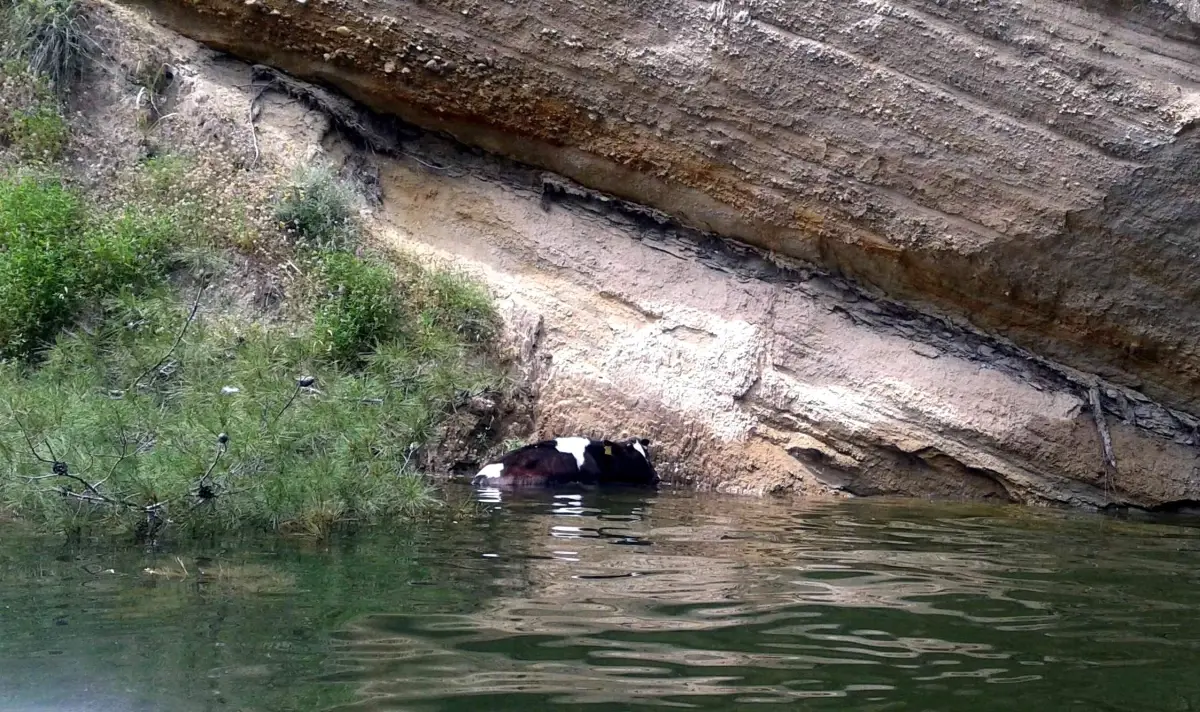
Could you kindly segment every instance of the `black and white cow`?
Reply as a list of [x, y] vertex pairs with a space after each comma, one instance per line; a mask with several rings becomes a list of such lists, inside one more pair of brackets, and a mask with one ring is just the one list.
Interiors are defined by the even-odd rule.
[[502, 487], [538, 486], [549, 487], [572, 484], [599, 485], [656, 486], [660, 479], [650, 459], [649, 440], [644, 438], [631, 439], [618, 442], [577, 437], [563, 437], [539, 442], [516, 449], [482, 468], [472, 481], [475, 486]]

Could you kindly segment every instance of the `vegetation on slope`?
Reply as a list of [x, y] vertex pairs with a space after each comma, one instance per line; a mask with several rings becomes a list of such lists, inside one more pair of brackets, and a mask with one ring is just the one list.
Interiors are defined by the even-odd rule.
[[[55, 162], [68, 147], [60, 90], [77, 69], [55, 52], [82, 46], [65, 0], [16, 0], [20, 22], [10, 13], [1, 24], [6, 86], [25, 87], [0, 104], [0, 140], [8, 146], [0, 180], [0, 506], [18, 517], [64, 532], [130, 532], [147, 541], [167, 531], [197, 534], [252, 528], [323, 535], [340, 526], [419, 514], [437, 502], [432, 487], [411, 464], [456, 403], [495, 386], [498, 377], [487, 354], [496, 319], [485, 293], [457, 275], [434, 272], [398, 255], [375, 253], [365, 244], [352, 190], [324, 166], [301, 170], [272, 206], [274, 224], [258, 225], [244, 218], [246, 206], [217, 205], [193, 184], [194, 166], [181, 155], [150, 159], [121, 189], [118, 208], [70, 186], [68, 171]], [[264, 251], [289, 264], [296, 274], [282, 303], [271, 311], [213, 308], [235, 286]], [[42, 111], [57, 129], [31, 128]], [[54, 38], [55, 47], [19, 41], [33, 36]], [[49, 11], [52, 21], [39, 24], [37, 11]]]

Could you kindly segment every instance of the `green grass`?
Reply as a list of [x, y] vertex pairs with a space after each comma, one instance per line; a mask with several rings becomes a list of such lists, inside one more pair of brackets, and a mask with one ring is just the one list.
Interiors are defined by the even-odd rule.
[[[426, 270], [413, 261], [350, 253], [351, 241], [294, 255], [315, 288], [290, 298], [307, 300], [306, 319], [270, 326], [248, 319], [193, 310], [192, 296], [207, 277], [180, 267], [183, 248], [204, 252], [208, 264], [221, 263], [222, 245], [197, 234], [204, 202], [180, 204], [180, 182], [187, 174], [180, 163], [153, 161], [131, 185], [142, 198], [120, 214], [105, 214], [51, 178], [0, 179], [0, 338], [11, 358], [0, 362], [0, 509], [57, 531], [131, 533], [144, 540], [167, 530], [196, 535], [248, 528], [325, 535], [340, 527], [414, 516], [436, 504], [429, 482], [410, 466], [457, 401], [498, 385], [486, 348], [496, 320], [484, 292], [460, 276]], [[361, 230], [350, 213], [341, 230]]]
[[68, 124], [63, 114], [64, 101], [72, 86], [81, 76], [93, 43], [86, 31], [78, 0], [0, 0], [0, 141], [13, 147], [18, 158], [28, 162], [53, 162], [59, 160], [67, 148], [69, 137]]
[[229, 192], [220, 183], [228, 178], [206, 169], [202, 162], [175, 154], [163, 154], [146, 160], [126, 182], [113, 191], [117, 201], [127, 204], [135, 204], [169, 218], [175, 226], [189, 261], [195, 268], [215, 269], [226, 260], [218, 259], [223, 252], [231, 249], [250, 254], [264, 237], [249, 216], [249, 205], [243, 197]]
[[64, 152], [68, 141], [68, 130], [66, 122], [55, 105], [48, 103], [39, 103], [32, 106], [14, 111], [7, 122], [4, 132], [23, 158], [53, 161], [59, 160]]
[[391, 261], [399, 275], [398, 279], [406, 301], [422, 328], [443, 330], [469, 343], [484, 344], [491, 342], [498, 334], [499, 322], [489, 295], [477, 284], [463, 275], [450, 271], [430, 270], [403, 255], [391, 255]]
[[68, 145], [69, 131], [58, 101], [51, 91], [49, 83], [44, 77], [32, 74], [15, 63], [9, 62], [0, 67], [0, 139], [14, 148], [18, 157], [28, 162], [54, 162], [61, 158]]

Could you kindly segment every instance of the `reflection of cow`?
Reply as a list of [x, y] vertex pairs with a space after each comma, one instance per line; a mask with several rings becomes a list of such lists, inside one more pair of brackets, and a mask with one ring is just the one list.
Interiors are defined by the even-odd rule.
[[596, 440], [580, 437], [565, 437], [531, 444], [510, 452], [498, 460], [483, 467], [472, 481], [474, 485], [503, 486], [535, 486], [550, 487], [569, 484], [606, 485], [656, 486], [660, 479], [650, 460], [649, 440], [643, 438], [620, 441]]

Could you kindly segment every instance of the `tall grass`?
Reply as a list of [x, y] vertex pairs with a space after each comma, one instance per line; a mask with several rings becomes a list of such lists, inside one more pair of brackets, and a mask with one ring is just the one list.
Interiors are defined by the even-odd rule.
[[0, 0], [3, 9], [0, 13], [0, 60], [23, 63], [30, 74], [47, 78], [52, 88], [60, 95], [65, 94], [81, 74], [92, 43], [83, 24], [78, 0]]

